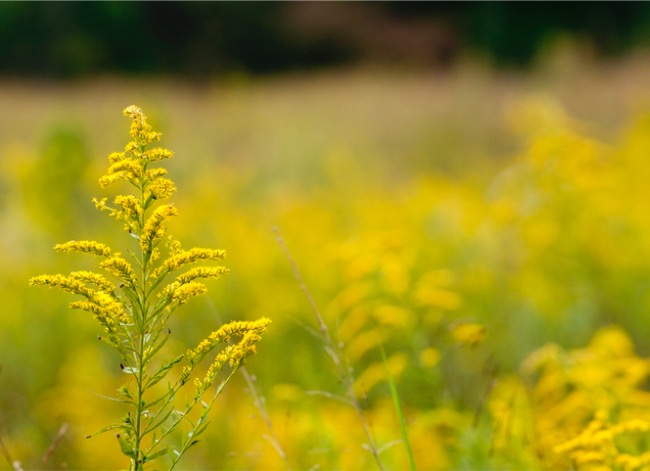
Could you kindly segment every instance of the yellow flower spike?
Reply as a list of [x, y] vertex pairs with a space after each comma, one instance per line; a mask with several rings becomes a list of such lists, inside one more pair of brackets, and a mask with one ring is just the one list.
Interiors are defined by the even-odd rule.
[[159, 161], [165, 159], [173, 157], [174, 153], [167, 149], [157, 147], [144, 152], [143, 156], [147, 160], [151, 162]]
[[144, 211], [139, 201], [132, 195], [118, 195], [114, 200], [114, 204], [120, 207], [123, 214], [122, 219], [134, 221], [138, 221]]
[[152, 249], [154, 244], [165, 235], [165, 222], [178, 213], [177, 209], [171, 204], [158, 207], [149, 218], [145, 224], [140, 240], [140, 244], [143, 250], [148, 251]]
[[202, 358], [206, 354], [210, 351], [213, 346], [211, 342], [207, 339], [203, 339], [196, 348], [188, 350], [186, 356], [190, 361], [190, 362], [194, 364]]
[[123, 174], [119, 173], [116, 174], [106, 175], [105, 175], [100, 178], [99, 181], [100, 186], [103, 188], [108, 186], [115, 182], [120, 180], [124, 178]]
[[[100, 185], [106, 186], [114, 181], [121, 179], [127, 180], [137, 185], [141, 180], [144, 174], [144, 167], [141, 161], [129, 158], [125, 158], [112, 164], [108, 169], [107, 173], [103, 178], [107, 180], [100, 179]], [[104, 180], [107, 184], [101, 184]]]
[[108, 292], [113, 290], [113, 284], [101, 275], [93, 272], [87, 271], [76, 271], [70, 273], [70, 277], [74, 279], [78, 280], [84, 283], [91, 283], [96, 285], [100, 288]]
[[271, 320], [267, 318], [263, 317], [254, 321], [234, 321], [222, 326], [216, 331], [212, 332], [207, 338], [200, 342], [196, 348], [188, 350], [186, 356], [193, 365], [197, 363], [208, 353], [219, 344], [226, 344], [230, 342], [233, 337], [244, 337], [248, 332], [253, 332], [258, 336], [265, 332]]
[[149, 187], [149, 190], [155, 199], [163, 199], [167, 198], [176, 191], [176, 187], [171, 180], [164, 178], [158, 178], [153, 181]]
[[261, 336], [256, 331], [247, 331], [244, 335], [241, 341], [233, 347], [229, 360], [230, 367], [237, 367], [242, 363], [244, 359], [253, 354], [256, 353], [256, 343], [261, 340]]
[[104, 244], [94, 241], [71, 241], [64, 243], [55, 245], [54, 250], [58, 252], [74, 252], [91, 253], [100, 256], [108, 257], [111, 253], [111, 249]]
[[[227, 362], [233, 370], [239, 368], [245, 359], [256, 352], [256, 344], [262, 339], [261, 335], [272, 321], [264, 317], [255, 321], [235, 321], [224, 325], [205, 339], [195, 348], [188, 351], [185, 356], [193, 366], [199, 362], [214, 348], [220, 344], [227, 344], [233, 336], [241, 337], [238, 343], [232, 345], [228, 345], [216, 355], [215, 359], [210, 365], [203, 379], [194, 379], [198, 395], [210, 387], [223, 367]], [[191, 372], [191, 367], [183, 370], [182, 380], [187, 381]]]
[[61, 275], [40, 275], [30, 279], [29, 284], [33, 286], [36, 285], [42, 285], [52, 287], [59, 287], [71, 293], [81, 295], [91, 299], [95, 292], [95, 291], [89, 288], [82, 282], [74, 278]]
[[185, 303], [192, 297], [201, 295], [207, 292], [207, 288], [204, 284], [196, 282], [190, 282], [175, 289], [171, 294], [171, 300], [177, 305], [181, 305]]
[[175, 292], [179, 287], [188, 283], [198, 278], [204, 278], [206, 279], [211, 278], [215, 279], [220, 277], [222, 275], [228, 273], [228, 269], [220, 266], [218, 267], [196, 267], [189, 270], [181, 275], [178, 276], [174, 282], [166, 286], [162, 291], [160, 295], [163, 296], [168, 296]]
[[105, 292], [97, 291], [90, 296], [88, 301], [76, 301], [69, 304], [71, 308], [85, 310], [94, 313], [102, 325], [107, 326], [114, 326], [118, 323], [125, 323], [129, 322], [129, 318], [123, 310], [121, 303], [117, 301], [111, 296]]
[[134, 152], [136, 156], [140, 157], [139, 148], [143, 147], [152, 142], [160, 139], [162, 133], [153, 132], [150, 125], [147, 122], [146, 117], [140, 108], [134, 105], [131, 105], [123, 110], [123, 114], [127, 117], [131, 118], [132, 122], [129, 133], [134, 140], [127, 145], [127, 151]]
[[189, 250], [180, 250], [180, 245], [176, 245], [177, 253], [172, 255], [162, 263], [160, 267], [156, 269], [152, 275], [152, 277], [157, 278], [180, 269], [182, 266], [193, 263], [197, 261], [204, 261], [208, 260], [215, 261], [223, 260], [227, 254], [224, 250], [216, 249], [193, 248]]
[[104, 269], [109, 273], [117, 278], [124, 283], [134, 287], [137, 283], [137, 277], [133, 268], [126, 260], [119, 256], [116, 255], [100, 263], [100, 267]]
[[124, 116], [128, 117], [134, 120], [143, 120], [144, 116], [141, 108], [135, 105], [130, 105], [126, 107], [125, 107], [122, 112]]
[[117, 162], [121, 161], [127, 158], [125, 153], [123, 152], [114, 152], [108, 155], [108, 157], [109, 163], [113, 164]]

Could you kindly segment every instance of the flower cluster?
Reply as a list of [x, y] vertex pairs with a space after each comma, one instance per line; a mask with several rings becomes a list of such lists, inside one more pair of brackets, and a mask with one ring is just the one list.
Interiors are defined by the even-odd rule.
[[[168, 221], [179, 213], [173, 204], [157, 203], [170, 197], [176, 190], [174, 183], [166, 177], [167, 170], [153, 165], [174, 155], [172, 151], [159, 147], [148, 148], [150, 144], [161, 139], [161, 134], [153, 131], [141, 109], [130, 105], [123, 112], [131, 120], [130, 135], [132, 139], [122, 151], [110, 154], [108, 171], [98, 180], [102, 188], [124, 180], [136, 188], [135, 194], [122, 194], [115, 197], [111, 206], [107, 205], [108, 198], [93, 198], [96, 207], [124, 224], [124, 228], [138, 243], [128, 250], [129, 260], [103, 243], [92, 241], [72, 241], [56, 245], [56, 251], [86, 253], [104, 258], [99, 265], [117, 284], [102, 274], [88, 271], [76, 271], [66, 275], [42, 275], [31, 278], [30, 284], [60, 288], [83, 298], [70, 303], [71, 308], [92, 312], [107, 334], [100, 337], [118, 350], [123, 372], [130, 375], [130, 382], [121, 387], [119, 400], [134, 407], [127, 418], [102, 430], [118, 430], [118, 440], [122, 453], [130, 459], [132, 471], [143, 470], [144, 464], [168, 452], [161, 439], [183, 424], [190, 430], [184, 435], [193, 439], [184, 441], [174, 451], [169, 469], [173, 468], [184, 453], [197, 442], [196, 437], [205, 430], [207, 412], [222, 387], [247, 357], [256, 352], [256, 345], [270, 322], [266, 317], [253, 322], [241, 321], [223, 325], [195, 348], [166, 362], [153, 361], [171, 334], [167, 324], [171, 314], [191, 298], [206, 292], [208, 288], [198, 279], [215, 279], [229, 272], [224, 266], [195, 266], [166, 282], [167, 277], [189, 264], [201, 261], [222, 261], [226, 255], [223, 250], [200, 248], [183, 249], [180, 243], [167, 234]], [[193, 379], [198, 391], [181, 412], [174, 404], [177, 393], [188, 381], [203, 358], [220, 344], [224, 345], [205, 373]], [[207, 403], [202, 398], [227, 363], [232, 370]], [[156, 390], [155, 385], [165, 379], [172, 367], [187, 360], [177, 381], [169, 379], [166, 388]], [[185, 421], [185, 416], [199, 403], [204, 405], [201, 419], [197, 422]], [[165, 248], [168, 256], [160, 258]]]

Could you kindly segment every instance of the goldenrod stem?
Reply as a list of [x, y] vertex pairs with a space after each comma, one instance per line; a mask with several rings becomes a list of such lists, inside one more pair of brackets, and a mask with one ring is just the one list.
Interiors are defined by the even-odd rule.
[[[139, 340], [136, 353], [136, 366], [137, 370], [136, 379], [137, 394], [134, 438], [134, 458], [132, 461], [134, 471], [139, 471], [143, 469], [142, 444], [142, 416], [144, 404], [144, 371], [145, 367], [144, 356], [145, 354], [148, 310], [147, 305], [147, 273], [148, 257], [144, 250], [140, 247], [141, 263], [141, 280], [140, 293], [138, 293], [139, 306], [140, 314], [138, 322], [135, 326]], [[146, 209], [144, 207], [144, 201], [145, 189], [143, 184], [140, 188], [140, 198], [143, 209], [139, 224], [138, 236], [141, 236], [144, 225]]]

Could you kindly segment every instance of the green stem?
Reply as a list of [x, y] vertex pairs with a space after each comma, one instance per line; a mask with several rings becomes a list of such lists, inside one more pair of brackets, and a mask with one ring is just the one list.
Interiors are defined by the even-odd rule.
[[140, 335], [140, 339], [139, 348], [137, 354], [137, 385], [135, 429], [134, 446], [134, 465], [133, 469], [136, 471], [143, 469], [141, 456], [141, 431], [142, 423], [141, 419], [143, 410], [142, 409], [144, 401], [143, 376], [143, 368], [142, 359], [144, 352], [144, 335]]
[[[139, 339], [138, 346], [136, 353], [136, 366], [137, 370], [136, 379], [137, 394], [136, 397], [136, 413], [134, 429], [134, 457], [132, 460], [132, 469], [135, 471], [140, 471], [144, 469], [144, 463], [142, 445], [143, 434], [142, 431], [142, 416], [143, 412], [145, 387], [144, 383], [145, 379], [144, 368], [145, 370], [145, 356], [147, 321], [147, 313], [148, 309], [147, 302], [147, 275], [149, 258], [147, 253], [140, 247], [141, 255], [141, 283], [140, 292], [138, 297], [140, 314], [136, 328]], [[141, 183], [140, 188], [140, 196], [141, 204], [143, 209], [140, 217], [139, 226], [138, 237], [141, 237], [145, 222], [146, 212], [144, 206], [144, 201], [145, 187]]]

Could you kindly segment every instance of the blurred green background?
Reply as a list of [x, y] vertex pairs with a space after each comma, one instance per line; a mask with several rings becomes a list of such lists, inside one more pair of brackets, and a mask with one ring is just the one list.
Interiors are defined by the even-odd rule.
[[[317, 324], [272, 230], [277, 226], [358, 379], [357, 390], [378, 442], [387, 469], [404, 469], [407, 461], [378, 346], [383, 345], [403, 403], [418, 469], [568, 469], [575, 464], [554, 455], [547, 440], [568, 439], [589, 422], [596, 402], [590, 393], [607, 389], [620, 370], [608, 366], [580, 383], [571, 364], [604, 364], [589, 340], [602, 326], [620, 326], [622, 335], [603, 337], [607, 355], [624, 350], [623, 364], [648, 354], [650, 249], [647, 213], [650, 140], [650, 56], [646, 49], [650, 27], [648, 3], [381, 2], [295, 2], [225, 3], [163, 2], [32, 3], [0, 2], [0, 273], [0, 468], [13, 469], [9, 459], [21, 460], [25, 469], [102, 469], [123, 467], [113, 435], [83, 438], [123, 413], [118, 406], [105, 400], [125, 378], [112, 351], [96, 339], [100, 331], [90, 316], [68, 310], [65, 294], [26, 286], [30, 276], [95, 267], [93, 258], [55, 254], [50, 247], [70, 239], [96, 239], [125, 251], [131, 239], [92, 205], [91, 198], [112, 195], [98, 186], [110, 152], [121, 150], [128, 140], [128, 122], [120, 113], [129, 104], [139, 104], [175, 155], [168, 168], [180, 191], [172, 198], [181, 213], [170, 229], [184, 244], [227, 249], [230, 275], [210, 284], [208, 295], [184, 306], [174, 322], [170, 356], [194, 344], [226, 320], [271, 317], [274, 322], [249, 366], [292, 469], [375, 469], [354, 409], [313, 391], [342, 394], [341, 384], [321, 343], [308, 331]], [[209, 437], [187, 457], [182, 469], [288, 469], [266, 438], [269, 432], [240, 376], [217, 404]], [[550, 344], [557, 344], [559, 371], [569, 384], [538, 390], [540, 373], [526, 375], [526, 358]], [[627, 400], [647, 408], [645, 375], [606, 407], [625, 412]], [[557, 404], [582, 414], [556, 419], [545, 413]], [[63, 423], [70, 426], [52, 455], [42, 459]], [[575, 405], [573, 392], [589, 390]]]
[[650, 7], [644, 2], [599, 2], [586, 6], [579, 2], [561, 2], [551, 8], [540, 2], [389, 2], [97, 2], [78, 4], [64, 2], [40, 3], [4, 2], [0, 7], [0, 40], [5, 45], [0, 52], [0, 72], [20, 76], [75, 77], [98, 73], [165, 74], [201, 77], [234, 72], [273, 73], [354, 64], [367, 61], [388, 64], [448, 67], [468, 52], [488, 57], [501, 65], [528, 66], [549, 40], [564, 33], [587, 40], [598, 54], [615, 55], [650, 42]]

